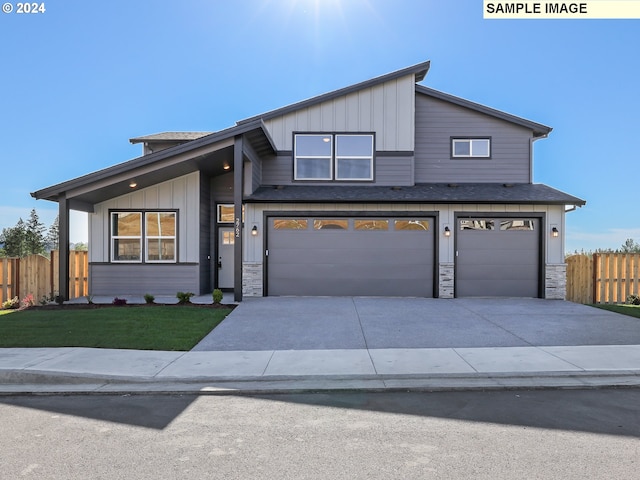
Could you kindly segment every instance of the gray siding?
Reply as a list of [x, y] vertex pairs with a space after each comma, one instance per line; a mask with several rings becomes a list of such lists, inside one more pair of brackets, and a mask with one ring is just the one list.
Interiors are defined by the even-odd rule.
[[143, 295], [147, 293], [154, 295], [175, 295], [178, 291], [199, 292], [199, 266], [195, 264], [89, 264], [90, 291], [92, 295]]
[[215, 203], [233, 203], [234, 198], [233, 193], [233, 172], [230, 172], [223, 175], [212, 178], [211, 183], [211, 197]]
[[415, 74], [409, 75], [341, 96], [267, 120], [265, 124], [278, 150], [292, 150], [292, 131], [326, 131], [376, 132], [376, 144], [378, 150], [389, 151], [413, 151], [414, 133], [414, 104]]
[[[500, 183], [531, 183], [530, 148], [531, 130], [481, 113], [418, 93], [416, 95], [415, 183], [481, 182]], [[466, 137], [483, 136], [491, 137], [491, 159], [450, 159], [450, 140], [452, 136]]]
[[[374, 184], [386, 186], [404, 186], [413, 184], [413, 156], [407, 156], [399, 155], [395, 156], [389, 155], [376, 155], [375, 162]], [[262, 172], [262, 185], [289, 185], [294, 184], [315, 185], [326, 185], [328, 182], [293, 182], [293, 164], [292, 153], [286, 153], [264, 160]], [[369, 182], [335, 182], [336, 185], [361, 185]]]

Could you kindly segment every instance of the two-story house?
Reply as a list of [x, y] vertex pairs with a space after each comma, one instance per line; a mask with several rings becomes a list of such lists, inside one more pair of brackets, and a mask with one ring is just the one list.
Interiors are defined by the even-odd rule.
[[[90, 291], [93, 295], [174, 294], [178, 291], [211, 292], [213, 288], [232, 289], [238, 301], [244, 296], [287, 295], [352, 295], [440, 297], [495, 296], [565, 298], [564, 240], [566, 211], [586, 202], [548, 186], [533, 183], [533, 143], [551, 133], [549, 127], [420, 85], [429, 69], [429, 61], [247, 119], [219, 132], [162, 133], [130, 139], [144, 145], [141, 157], [35, 192], [33, 197], [59, 202], [61, 245], [68, 244], [68, 209], [89, 211]], [[62, 265], [60, 278], [66, 278], [68, 266]]]

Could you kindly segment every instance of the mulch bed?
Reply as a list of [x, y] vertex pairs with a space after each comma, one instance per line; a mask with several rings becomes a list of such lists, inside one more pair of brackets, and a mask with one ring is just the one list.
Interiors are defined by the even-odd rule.
[[159, 306], [174, 307], [178, 308], [186, 306], [191, 307], [214, 309], [233, 309], [238, 305], [232, 304], [197, 304], [193, 303], [183, 304], [164, 304], [160, 303], [142, 304], [127, 304], [123, 305], [103, 304], [97, 304], [64, 304], [60, 305], [56, 304], [40, 305], [29, 307], [29, 309], [40, 310], [85, 310], [90, 309], [113, 308], [151, 308]]

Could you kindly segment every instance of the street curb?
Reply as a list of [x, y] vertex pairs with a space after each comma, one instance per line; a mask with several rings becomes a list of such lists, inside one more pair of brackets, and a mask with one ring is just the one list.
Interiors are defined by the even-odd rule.
[[484, 391], [493, 390], [574, 389], [629, 388], [640, 387], [640, 371], [569, 372], [538, 372], [522, 373], [411, 375], [339, 375], [318, 376], [194, 378], [189, 380], [151, 377], [142, 378], [89, 375], [54, 374], [45, 375], [41, 372], [14, 372], [10, 375], [0, 371], [0, 396], [27, 395], [161, 395], [174, 394], [197, 395], [244, 395], [350, 391], [374, 393], [387, 392]]

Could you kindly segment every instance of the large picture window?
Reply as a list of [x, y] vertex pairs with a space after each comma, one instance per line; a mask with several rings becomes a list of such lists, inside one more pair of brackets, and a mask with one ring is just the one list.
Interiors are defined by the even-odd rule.
[[294, 138], [294, 180], [314, 180], [369, 181], [373, 180], [374, 134], [296, 134]]
[[111, 212], [111, 262], [119, 262], [140, 263], [144, 261], [150, 263], [168, 262], [173, 263], [177, 262], [176, 251], [176, 233], [177, 229], [176, 212], [140, 211], [128, 211], [126, 212]]

